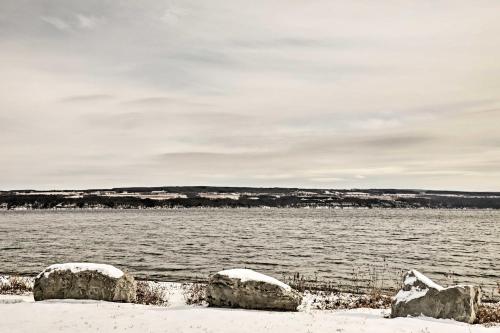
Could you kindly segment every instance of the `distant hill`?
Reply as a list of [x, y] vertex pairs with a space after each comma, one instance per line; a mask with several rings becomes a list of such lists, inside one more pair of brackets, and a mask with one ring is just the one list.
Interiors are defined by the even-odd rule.
[[0, 191], [0, 209], [51, 209], [108, 208], [130, 209], [139, 208], [207, 207], [298, 207], [361, 208], [444, 208], [459, 209], [463, 208], [474, 209], [500, 209], [500, 192], [473, 192], [401, 189], [331, 189], [285, 188], [274, 187], [268, 188], [239, 187], [189, 186], [163, 186], [159, 187], [129, 187], [105, 189], [70, 190], [52, 191], [22, 190]]

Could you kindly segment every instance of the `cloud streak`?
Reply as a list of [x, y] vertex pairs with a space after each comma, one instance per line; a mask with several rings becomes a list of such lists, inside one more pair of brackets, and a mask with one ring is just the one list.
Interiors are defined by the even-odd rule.
[[111, 100], [114, 98], [112, 95], [104, 94], [90, 94], [88, 95], [77, 95], [66, 97], [61, 99], [62, 102], [67, 103], [86, 103], [103, 101], [107, 100]]

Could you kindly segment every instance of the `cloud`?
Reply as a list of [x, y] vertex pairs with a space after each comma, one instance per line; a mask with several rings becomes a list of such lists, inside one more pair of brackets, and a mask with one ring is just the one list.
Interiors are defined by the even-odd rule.
[[276, 38], [269, 37], [258, 40], [247, 39], [230, 41], [230, 45], [240, 48], [257, 49], [282, 49], [299, 48], [303, 49], [320, 48], [345, 49], [366, 49], [376, 45], [373, 40], [363, 39], [365, 40], [341, 37], [333, 38], [325, 38], [321, 39], [317, 38], [308, 38], [297, 36], [290, 36], [286, 37]]
[[145, 105], [161, 105], [174, 103], [175, 101], [174, 99], [167, 97], [147, 97], [145, 98], [140, 98], [132, 100], [125, 102], [126, 104]]
[[71, 30], [71, 25], [62, 19], [55, 17], [46, 16], [42, 16], [41, 19], [43, 21], [47, 23], [53, 27], [57, 29], [62, 31], [66, 31]]
[[212, 105], [207, 103], [191, 101], [184, 99], [175, 98], [169, 97], [144, 97], [142, 98], [138, 98], [126, 101], [121, 104], [125, 105], [138, 107], [151, 106], [155, 106], [178, 105], [185, 105], [192, 106], [207, 107]]
[[231, 160], [251, 159], [262, 158], [268, 158], [273, 157], [271, 153], [238, 152], [236, 153], [218, 152], [173, 152], [169, 153], [164, 153], [159, 155], [158, 158], [162, 161], [172, 162], [173, 161], [181, 161], [185, 162], [202, 161], [212, 160], [218, 163], [224, 163]]
[[357, 145], [364, 146], [375, 149], [391, 148], [398, 147], [403, 147], [420, 146], [438, 141], [439, 139], [431, 136], [425, 135], [415, 135], [401, 134], [397, 135], [389, 134], [390, 135], [371, 137], [373, 138], [362, 138], [356, 142]]
[[186, 14], [184, 9], [180, 7], [170, 6], [168, 6], [160, 17], [160, 20], [168, 24], [175, 24]]
[[79, 27], [83, 28], [84, 29], [94, 29], [98, 24], [99, 19], [95, 18], [97, 17], [82, 15], [84, 14], [76, 14], [76, 19], [77, 17]]
[[88, 95], [75, 95], [66, 97], [61, 99], [62, 102], [67, 103], [81, 103], [96, 102], [100, 101], [111, 100], [114, 98], [112, 95], [104, 94], [90, 94]]

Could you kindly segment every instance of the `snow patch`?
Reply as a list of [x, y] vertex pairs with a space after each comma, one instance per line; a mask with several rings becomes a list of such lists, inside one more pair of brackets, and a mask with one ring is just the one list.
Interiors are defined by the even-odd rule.
[[413, 285], [413, 284], [417, 279], [419, 280], [431, 288], [439, 290], [445, 289], [441, 286], [437, 284], [427, 277], [418, 271], [416, 270], [412, 270], [409, 272], [412, 272], [414, 276], [412, 277], [407, 277], [404, 282], [405, 285]]
[[233, 279], [238, 279], [243, 282], [250, 281], [258, 281], [276, 285], [289, 291], [292, 290], [290, 286], [274, 278], [254, 271], [249, 269], [229, 269], [231, 270], [226, 270], [216, 273], [220, 275], [226, 276]]
[[401, 302], [408, 302], [411, 300], [422, 297], [426, 295], [429, 289], [417, 290], [419, 289], [413, 289], [409, 291], [400, 290], [396, 295], [394, 298], [396, 300], [396, 304], [400, 303]]
[[[408, 302], [415, 299], [425, 296], [429, 290], [429, 288], [435, 289], [439, 291], [446, 289], [437, 284], [423, 274], [416, 270], [412, 270], [407, 273], [404, 281], [404, 285], [412, 288], [409, 290], [405, 290], [403, 289], [398, 292], [394, 298], [397, 304], [401, 302]], [[422, 282], [427, 288], [423, 288], [419, 286], [415, 286], [415, 283], [418, 281]]]
[[86, 271], [96, 271], [104, 275], [117, 279], [122, 277], [124, 273], [119, 269], [113, 266], [105, 264], [87, 263], [66, 263], [62, 264], [54, 264], [48, 267], [37, 276], [37, 278], [41, 277], [42, 273], [46, 279], [50, 274], [56, 271], [65, 271], [69, 270], [73, 273], [76, 273]]
[[10, 285], [10, 282], [8, 276], [2, 276], [4, 275], [0, 276], [0, 286], [3, 285]]

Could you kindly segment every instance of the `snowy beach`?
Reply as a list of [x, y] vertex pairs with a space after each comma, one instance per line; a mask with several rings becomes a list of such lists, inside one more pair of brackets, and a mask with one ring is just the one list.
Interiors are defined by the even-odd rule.
[[451, 320], [433, 319], [423, 317], [390, 319], [384, 318], [389, 310], [367, 309], [343, 310], [330, 311], [306, 310], [295, 312], [277, 312], [210, 308], [199, 306], [188, 306], [178, 297], [173, 297], [168, 307], [163, 307], [95, 301], [60, 300], [43, 301], [35, 303], [32, 296], [0, 295], [0, 313], [2, 317], [0, 324], [0, 332], [18, 333], [25, 332], [115, 332], [222, 332], [271, 332], [275, 333], [304, 332], [359, 332], [382, 333], [402, 332], [413, 333], [434, 333], [480, 332], [495, 333], [500, 331], [500, 327], [487, 327], [456, 322]]
[[[389, 319], [390, 309], [381, 305], [378, 309], [358, 308], [360, 299], [365, 296], [345, 293], [317, 294], [306, 292], [297, 312], [281, 312], [207, 307], [207, 303], [193, 298], [193, 284], [186, 284], [167, 282], [149, 282], [149, 287], [163, 297], [165, 302], [160, 306], [126, 303], [118, 303], [90, 300], [74, 300], [70, 299], [48, 300], [35, 302], [31, 292], [21, 292], [17, 295], [9, 294], [0, 295], [0, 332], [18, 333], [35, 331], [39, 333], [50, 332], [180, 332], [271, 332], [275, 333], [302, 332], [359, 332], [382, 333], [402, 332], [411, 333], [500, 332], [500, 325], [473, 325], [446, 319], [434, 319], [426, 317]], [[336, 305], [336, 310], [324, 310], [327, 303]], [[23, 278], [29, 288], [32, 284], [32, 278]], [[8, 278], [0, 275], [0, 283], [8, 283]]]

